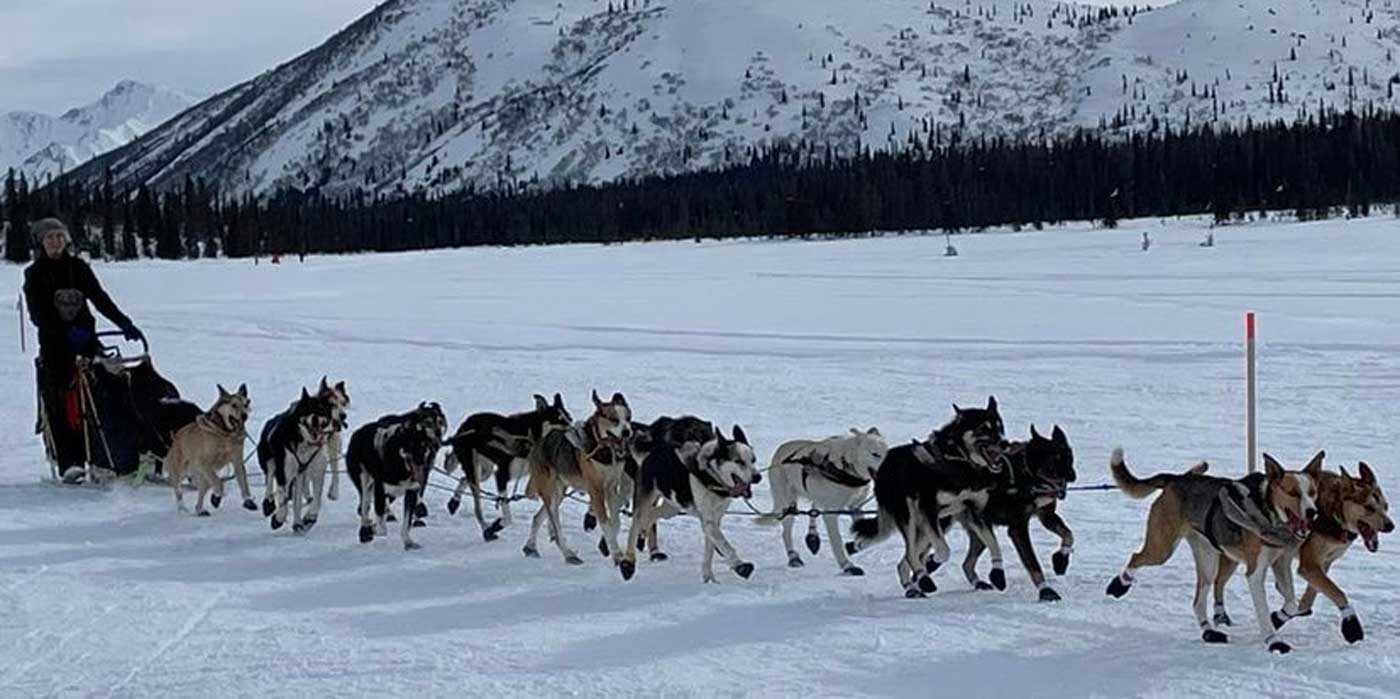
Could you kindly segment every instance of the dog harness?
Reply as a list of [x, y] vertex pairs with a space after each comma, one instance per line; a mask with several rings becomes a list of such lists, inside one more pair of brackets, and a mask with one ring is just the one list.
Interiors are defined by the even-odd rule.
[[1345, 529], [1339, 521], [1333, 515], [1320, 513], [1313, 521], [1311, 531], [1327, 537], [1351, 543], [1358, 538], [1359, 534]]
[[794, 456], [787, 459], [782, 463], [802, 466], [802, 476], [804, 488], [809, 477], [818, 476], [828, 481], [847, 488], [863, 488], [871, 482], [869, 478], [861, 478], [846, 469], [851, 465], [842, 458], [839, 466], [826, 459], [816, 460], [810, 454], [805, 456]]

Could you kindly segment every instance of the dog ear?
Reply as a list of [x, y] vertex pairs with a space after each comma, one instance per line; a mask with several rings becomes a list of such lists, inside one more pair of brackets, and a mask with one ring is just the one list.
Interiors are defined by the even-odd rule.
[[1304, 468], [1303, 470], [1311, 476], [1315, 477], [1321, 474], [1326, 454], [1325, 451], [1320, 450]]
[[1061, 444], [1067, 443], [1067, 435], [1058, 425], [1054, 425], [1052, 433], [1052, 440]]
[[343, 394], [346, 390], [346, 384], [344, 380], [338, 382], [335, 387], [338, 392]]
[[591, 398], [596, 408], [601, 408], [604, 404], [599, 397], [597, 393], [596, 389], [594, 389], [591, 394]]
[[306, 401], [304, 400], [309, 400], [311, 396], [305, 387], [303, 386], [300, 399]]
[[611, 402], [615, 405], [619, 405], [625, 407], [629, 407], [624, 395], [619, 392], [615, 392], [612, 397]]
[[963, 413], [963, 410], [955, 403], [953, 403], [952, 406], [955, 412], [955, 414], [959, 415]]
[[735, 425], [733, 429], [734, 440], [745, 445], [749, 445], [747, 437], [743, 430], [739, 425]]
[[535, 404], [537, 410], [542, 410], [548, 407], [548, 403], [544, 397], [538, 394], [534, 394], [533, 397]]
[[881, 436], [881, 434], [877, 427], [872, 426], [867, 432], [868, 435], [875, 436]]
[[1030, 427], [1031, 437], [1035, 440], [1039, 440], [1044, 439], [1038, 432], [1036, 427], [1033, 422]]
[[990, 412], [996, 413], [998, 410], [998, 405], [996, 400], [994, 396], [989, 396], [987, 407], [986, 409]]
[[241, 397], [246, 398], [248, 397], [248, 389], [246, 383], [242, 383], [239, 387], [237, 394]]
[[1370, 485], [1375, 485], [1377, 481], [1375, 474], [1366, 462], [1359, 462], [1359, 478], [1361, 482]]
[[862, 434], [858, 428], [852, 427], [849, 431], [851, 435], [856, 436], [861, 436]]
[[564, 408], [564, 402], [560, 393], [556, 392], [553, 397], [553, 403], [554, 407], [563, 410]]
[[329, 391], [328, 377], [324, 375], [321, 378], [319, 385], [319, 389], [322, 393]]
[[1266, 476], [1270, 480], [1278, 480], [1282, 478], [1284, 470], [1281, 464], [1270, 455], [1266, 453], [1263, 456]]
[[224, 399], [230, 396], [229, 392], [220, 384], [216, 384], [219, 394], [220, 400]]

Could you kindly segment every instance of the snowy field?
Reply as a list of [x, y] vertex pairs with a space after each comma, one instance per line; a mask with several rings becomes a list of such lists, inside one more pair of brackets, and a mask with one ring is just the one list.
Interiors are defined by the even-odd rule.
[[[995, 393], [1013, 436], [1060, 423], [1076, 448], [1080, 485], [1106, 482], [1109, 450], [1121, 444], [1138, 471], [1173, 469], [1206, 458], [1218, 473], [1243, 473], [1243, 310], [1260, 312], [1261, 446], [1294, 468], [1325, 447], [1332, 467], [1370, 460], [1393, 499], [1400, 498], [1396, 448], [1400, 411], [1400, 240], [1392, 218], [1353, 222], [1249, 226], [1218, 231], [1216, 249], [1199, 249], [1204, 223], [1137, 221], [1111, 233], [1083, 228], [959, 237], [960, 258], [944, 259], [942, 236], [817, 243], [689, 243], [441, 252], [310, 259], [303, 265], [218, 261], [99, 266], [98, 274], [151, 338], [159, 368], [196, 402], [211, 402], [217, 384], [249, 383], [259, 424], [324, 374], [349, 381], [355, 423], [438, 399], [455, 422], [470, 411], [528, 409], [531, 394], [562, 391], [577, 418], [586, 415], [589, 389], [625, 392], [640, 420], [687, 411], [746, 428], [763, 458], [783, 440], [877, 425], [896, 442], [923, 435], [950, 417], [951, 403], [976, 404]], [[941, 590], [928, 600], [905, 601], [895, 579], [896, 541], [861, 555], [867, 578], [840, 578], [827, 550], [790, 571], [777, 530], [732, 516], [725, 529], [757, 573], [744, 582], [717, 565], [721, 585], [700, 584], [700, 532], [691, 520], [662, 523], [669, 563], [643, 564], [630, 584], [594, 553], [574, 503], [565, 520], [588, 565], [569, 568], [548, 545], [541, 561], [522, 557], [524, 502], [499, 542], [485, 544], [470, 517], [449, 517], [436, 491], [422, 552], [404, 553], [395, 536], [360, 546], [350, 498], [330, 504], [310, 536], [270, 531], [261, 516], [228, 506], [207, 520], [177, 514], [168, 489], [67, 490], [39, 482], [49, 473], [35, 436], [31, 363], [14, 350], [0, 368], [0, 596], [0, 696], [818, 696], [1102, 696], [1151, 695], [1390, 696], [1400, 684], [1400, 611], [1395, 604], [1400, 540], [1384, 536], [1378, 555], [1356, 548], [1333, 570], [1366, 624], [1367, 640], [1347, 647], [1330, 603], [1286, 629], [1295, 654], [1272, 658], [1259, 645], [1242, 577], [1232, 582], [1233, 645], [1203, 646], [1190, 612], [1193, 569], [1184, 549], [1165, 568], [1145, 571], [1126, 600], [1107, 600], [1103, 587], [1141, 540], [1146, 504], [1113, 492], [1073, 492], [1061, 509], [1079, 539], [1069, 574], [1053, 581], [1066, 601], [1044, 605], [1011, 555], [1006, 593], [972, 593], [952, 565], [936, 575]], [[0, 289], [15, 299], [21, 271], [3, 268]], [[1033, 527], [1046, 568], [1055, 539]], [[0, 343], [18, 348], [12, 311]], [[1139, 252], [1142, 230], [1157, 244]]]

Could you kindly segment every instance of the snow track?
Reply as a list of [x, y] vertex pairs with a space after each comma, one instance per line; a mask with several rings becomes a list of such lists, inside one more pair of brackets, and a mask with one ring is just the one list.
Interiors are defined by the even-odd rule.
[[[349, 381], [353, 424], [438, 399], [454, 422], [470, 411], [527, 409], [531, 393], [561, 393], [579, 418], [590, 390], [624, 391], [640, 418], [690, 412], [746, 428], [763, 459], [782, 441], [877, 425], [894, 443], [922, 435], [948, 418], [951, 402], [976, 403], [996, 393], [1013, 436], [1060, 423], [1076, 449], [1080, 485], [1106, 482], [1108, 451], [1121, 443], [1137, 471], [1175, 469], [1205, 458], [1217, 473], [1242, 473], [1242, 310], [1260, 312], [1261, 446], [1291, 466], [1326, 447], [1331, 467], [1369, 460], [1394, 500], [1400, 496], [1396, 451], [1400, 406], [1400, 246], [1393, 219], [1217, 229], [1215, 249], [1199, 249], [1200, 221], [1130, 221], [1116, 233], [1079, 228], [961, 238], [961, 258], [942, 259], [942, 237], [900, 237], [828, 243], [691, 243], [463, 251], [310, 259], [304, 265], [219, 261], [98, 266], [98, 275], [151, 337], [159, 368], [193, 400], [207, 404], [216, 384], [249, 383], [258, 424], [323, 375]], [[308, 537], [270, 531], [262, 517], [228, 506], [207, 520], [177, 514], [167, 488], [71, 490], [38, 483], [48, 472], [33, 426], [31, 363], [16, 356], [0, 367], [0, 513], [0, 696], [626, 696], [1233, 695], [1382, 697], [1400, 685], [1395, 596], [1400, 540], [1384, 536], [1378, 555], [1354, 549], [1333, 570], [1366, 624], [1366, 641], [1347, 647], [1330, 604], [1285, 630], [1295, 654], [1271, 658], [1260, 648], [1242, 579], [1230, 587], [1233, 645], [1204, 646], [1190, 615], [1193, 572], [1188, 553], [1144, 574], [1126, 600], [1107, 600], [1102, 588], [1140, 542], [1146, 505], [1113, 492], [1073, 492], [1061, 510], [1078, 538], [1069, 575], [1051, 580], [1066, 601], [1045, 606], [1011, 554], [1005, 593], [969, 592], [956, 565], [944, 567], [931, 600], [905, 601], [895, 580], [896, 542], [858, 556], [866, 578], [840, 577], [827, 549], [788, 570], [778, 530], [731, 515], [724, 526], [742, 556], [759, 566], [750, 582], [720, 570], [721, 585], [700, 584], [700, 531], [690, 519], [661, 524], [669, 563], [643, 563], [629, 584], [597, 554], [577, 503], [565, 504], [566, 534], [588, 564], [570, 568], [549, 545], [535, 561], [519, 553], [534, 503], [521, 503], [499, 542], [486, 544], [470, 517], [448, 517], [445, 492], [430, 491], [430, 526], [414, 535], [426, 549], [406, 555], [394, 538], [358, 545], [352, 497], [329, 504]], [[1046, 566], [1057, 540], [1033, 525], [1033, 536]], [[0, 270], [0, 290], [18, 293], [19, 269]], [[1143, 229], [1155, 238], [1151, 253], [1137, 251]], [[13, 316], [0, 338], [16, 347]], [[767, 508], [767, 485], [759, 486], [755, 505]]]

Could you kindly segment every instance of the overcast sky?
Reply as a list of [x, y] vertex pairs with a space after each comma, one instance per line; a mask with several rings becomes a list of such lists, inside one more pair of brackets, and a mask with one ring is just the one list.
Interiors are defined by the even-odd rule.
[[[0, 113], [24, 109], [56, 114], [92, 101], [123, 79], [162, 84], [205, 97], [252, 77], [322, 42], [376, 5], [376, 0], [0, 0]], [[1086, 0], [1095, 4], [1109, 4], [1118, 0]]]
[[20, 109], [57, 113], [94, 100], [124, 78], [162, 84], [207, 96], [253, 76], [322, 42], [376, 5], [376, 0], [0, 0], [0, 113]]

